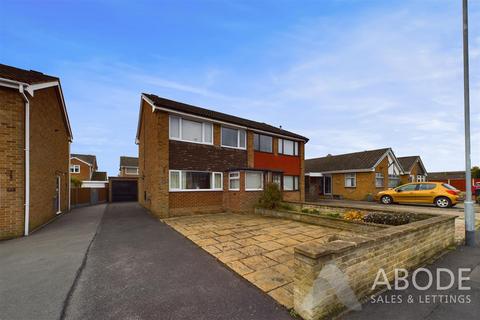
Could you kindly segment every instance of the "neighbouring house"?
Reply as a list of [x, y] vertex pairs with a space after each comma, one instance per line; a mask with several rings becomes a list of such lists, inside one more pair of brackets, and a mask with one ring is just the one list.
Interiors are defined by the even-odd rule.
[[405, 157], [399, 157], [397, 158], [401, 165], [403, 170], [403, 174], [401, 176], [401, 183], [403, 184], [413, 182], [423, 182], [427, 181], [427, 171], [422, 161], [420, 156], [407, 156]]
[[120, 159], [119, 177], [133, 177], [138, 176], [139, 169], [138, 168], [138, 157], [121, 156]]
[[[460, 190], [464, 192], [466, 191], [466, 176], [465, 171], [447, 171], [443, 172], [428, 172], [428, 181], [437, 182], [442, 182], [447, 183]], [[480, 178], [472, 179], [472, 185], [480, 184]]]
[[70, 169], [71, 177], [75, 178], [81, 181], [91, 181], [93, 175], [98, 169], [97, 160], [95, 155], [75, 154], [71, 154], [70, 159]]
[[68, 211], [70, 207], [69, 200], [69, 156], [72, 134], [59, 78], [47, 75], [37, 71], [21, 69], [0, 64], [0, 239], [3, 239], [27, 235], [33, 230], [43, 225], [60, 213]]
[[308, 201], [314, 201], [324, 198], [332, 198], [356, 200], [365, 200], [370, 199], [378, 192], [399, 185], [402, 172], [402, 168], [399, 162], [391, 148], [384, 148], [382, 149], [373, 150], [337, 155], [328, 155], [324, 157], [305, 160], [305, 173], [306, 197]]
[[285, 200], [304, 201], [304, 144], [309, 140], [302, 136], [274, 126], [162, 98], [152, 94], [142, 94], [136, 142], [139, 146], [139, 202], [157, 216], [162, 217], [198, 213], [230, 211], [247, 211], [252, 210], [267, 183], [274, 182], [280, 186]]

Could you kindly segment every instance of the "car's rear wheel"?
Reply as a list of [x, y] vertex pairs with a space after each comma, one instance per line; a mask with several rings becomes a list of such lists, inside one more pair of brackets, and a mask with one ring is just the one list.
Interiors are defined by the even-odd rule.
[[391, 196], [385, 195], [381, 197], [380, 200], [382, 204], [392, 204], [393, 202], [393, 200]]
[[437, 197], [434, 202], [437, 207], [443, 208], [447, 208], [451, 206], [452, 204], [450, 199], [446, 197]]

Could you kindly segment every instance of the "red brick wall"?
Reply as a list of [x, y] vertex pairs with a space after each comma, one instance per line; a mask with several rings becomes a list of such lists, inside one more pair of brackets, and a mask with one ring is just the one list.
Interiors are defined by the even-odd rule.
[[[62, 109], [56, 87], [36, 91], [34, 97], [30, 97], [30, 220], [29, 229], [32, 230], [42, 225], [55, 216], [54, 201], [56, 182], [55, 178], [58, 174], [61, 178], [61, 209], [64, 213], [68, 208], [68, 196], [69, 148], [68, 135], [62, 113]], [[0, 88], [0, 238], [8, 238], [23, 235], [24, 223], [24, 146], [24, 102], [20, 94], [12, 89]]]
[[170, 192], [169, 197], [169, 215], [173, 216], [189, 214], [206, 213], [216, 213], [224, 211], [223, 204], [223, 192], [219, 191], [208, 191], [192, 192]]
[[57, 174], [61, 179], [61, 211], [65, 213], [68, 209], [69, 167], [69, 146], [68, 135], [63, 118], [62, 111], [57, 89], [54, 87], [37, 91], [31, 100], [30, 117], [30, 190], [30, 229], [35, 229], [57, 215], [54, 209], [54, 202]]
[[24, 150], [24, 102], [17, 90], [0, 87], [0, 239], [10, 238], [23, 235], [24, 225]]

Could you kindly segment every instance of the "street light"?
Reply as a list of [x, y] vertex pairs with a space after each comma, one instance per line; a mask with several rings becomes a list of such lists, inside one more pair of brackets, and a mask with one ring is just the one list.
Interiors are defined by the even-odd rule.
[[465, 225], [465, 245], [471, 247], [475, 246], [475, 215], [472, 198], [471, 160], [470, 126], [470, 110], [469, 87], [469, 76], [468, 31], [468, 0], [463, 0], [463, 51], [464, 73], [464, 110], [465, 132], [465, 150], [466, 180], [466, 198], [464, 203]]

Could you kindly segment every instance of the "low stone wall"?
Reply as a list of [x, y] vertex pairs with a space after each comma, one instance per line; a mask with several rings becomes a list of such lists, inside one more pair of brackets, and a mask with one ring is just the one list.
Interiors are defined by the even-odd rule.
[[455, 216], [438, 216], [400, 226], [381, 228], [360, 236], [346, 238], [334, 234], [326, 236], [316, 241], [302, 244], [295, 248], [294, 281], [294, 308], [305, 320], [320, 319], [334, 315], [348, 307], [353, 307], [357, 301], [373, 293], [372, 286], [379, 269], [383, 268], [389, 280], [393, 280], [395, 268], [412, 269], [421, 265], [454, 243]]
[[378, 224], [367, 223], [359, 221], [348, 221], [343, 219], [322, 215], [303, 213], [292, 211], [283, 211], [271, 210], [256, 208], [255, 213], [270, 217], [282, 218], [317, 225], [333, 228], [351, 231], [363, 234], [368, 234], [377, 230], [381, 230], [389, 227], [389, 226]]

